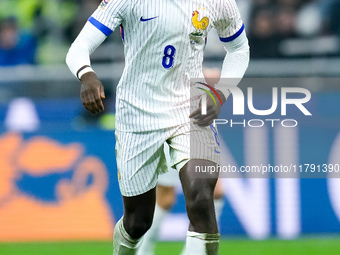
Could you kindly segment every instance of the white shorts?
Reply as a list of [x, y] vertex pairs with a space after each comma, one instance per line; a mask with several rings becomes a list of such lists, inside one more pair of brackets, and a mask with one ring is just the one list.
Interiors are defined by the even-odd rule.
[[219, 164], [220, 159], [218, 137], [216, 129], [212, 126], [202, 127], [192, 124], [187, 123], [176, 127], [146, 132], [123, 132], [116, 130], [115, 134], [116, 138], [116, 154], [119, 186], [122, 195], [127, 197], [140, 195], [150, 190], [156, 186], [159, 174], [167, 172], [168, 168], [164, 152], [164, 143], [168, 143], [170, 150], [170, 166], [179, 170], [191, 159], [205, 159]]

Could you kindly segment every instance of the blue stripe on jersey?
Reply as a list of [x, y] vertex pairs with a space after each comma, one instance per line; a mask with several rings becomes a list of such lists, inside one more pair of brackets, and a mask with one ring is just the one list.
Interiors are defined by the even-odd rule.
[[244, 24], [243, 24], [239, 31], [232, 36], [225, 38], [221, 38], [220, 36], [220, 40], [223, 42], [228, 42], [232, 41], [238, 37], [244, 30], [245, 26], [244, 28]]
[[91, 17], [87, 20], [92, 24], [107, 36], [109, 36], [113, 31], [109, 28], [101, 23], [99, 21], [92, 17]]

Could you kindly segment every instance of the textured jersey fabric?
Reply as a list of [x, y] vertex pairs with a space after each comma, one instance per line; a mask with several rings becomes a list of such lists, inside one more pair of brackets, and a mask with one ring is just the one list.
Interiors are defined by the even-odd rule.
[[211, 28], [215, 27], [222, 42], [227, 42], [236, 39], [242, 32], [244, 28], [235, 0], [151, 0], [147, 1], [129, 0], [104, 0], [89, 19], [91, 23], [107, 36], [119, 26], [123, 27], [125, 59], [125, 68], [117, 88], [116, 117], [116, 127], [118, 131], [133, 132], [155, 130], [175, 126], [189, 121], [190, 105], [190, 78], [203, 78], [202, 70], [203, 52], [207, 35]]

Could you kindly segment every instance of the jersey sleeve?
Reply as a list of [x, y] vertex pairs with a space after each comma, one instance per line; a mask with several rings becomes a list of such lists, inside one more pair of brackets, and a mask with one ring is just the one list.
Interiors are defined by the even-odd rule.
[[219, 10], [218, 14], [214, 22], [214, 26], [216, 29], [221, 41], [224, 42], [228, 42], [232, 41], [242, 34], [244, 30], [244, 25], [238, 8], [235, 0], [219, 0], [219, 5], [217, 9]]
[[102, 0], [96, 11], [91, 16], [88, 21], [103, 33], [108, 36], [114, 31], [116, 27], [123, 23], [126, 18], [129, 4], [129, 0]]

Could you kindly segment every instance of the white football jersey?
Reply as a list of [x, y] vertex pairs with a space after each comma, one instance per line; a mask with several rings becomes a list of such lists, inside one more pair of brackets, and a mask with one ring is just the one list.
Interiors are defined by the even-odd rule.
[[125, 68], [117, 88], [116, 117], [116, 128], [121, 131], [133, 132], [153, 130], [172, 127], [189, 121], [190, 107], [190, 78], [203, 78], [202, 70], [203, 52], [207, 35], [211, 28], [215, 27], [222, 42], [231, 41], [239, 36], [244, 28], [235, 0], [103, 0], [99, 7], [89, 19], [90, 22], [107, 36], [120, 25], [123, 29], [123, 33], [125, 60]]

